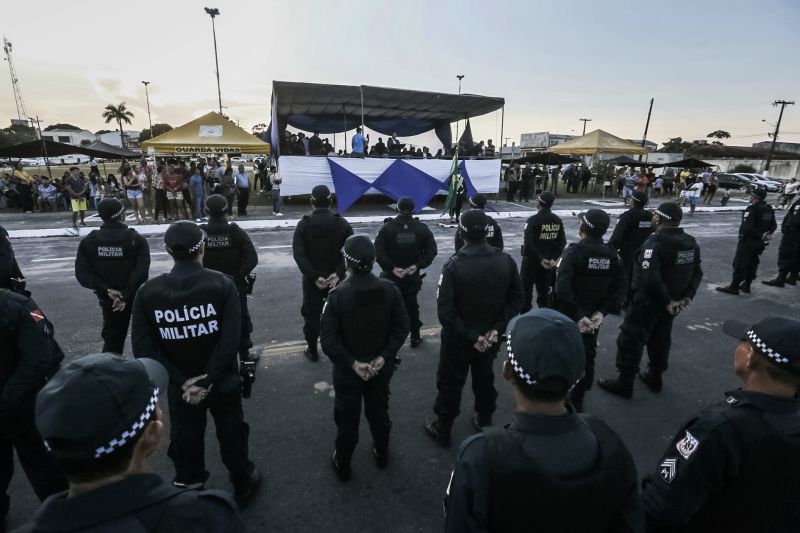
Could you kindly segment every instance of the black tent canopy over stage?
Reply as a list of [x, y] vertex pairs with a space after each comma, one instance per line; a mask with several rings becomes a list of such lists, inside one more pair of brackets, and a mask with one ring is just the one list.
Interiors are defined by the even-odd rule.
[[7, 158], [20, 158], [57, 157], [76, 154], [113, 159], [118, 159], [123, 157], [134, 158], [143, 156], [140, 152], [136, 152], [99, 142], [94, 143], [88, 146], [78, 146], [50, 141], [36, 140], [12, 146], [0, 148], [0, 157]]
[[438, 138], [446, 146], [452, 146], [450, 123], [503, 109], [504, 98], [465, 94], [453, 94], [358, 85], [338, 85], [273, 81], [271, 130], [273, 149], [279, 146], [278, 140], [284, 135], [287, 125], [306, 131], [316, 131], [320, 133], [339, 133], [354, 129], [363, 123], [367, 127], [385, 135], [390, 135], [394, 132], [402, 136], [409, 136], [435, 130]]

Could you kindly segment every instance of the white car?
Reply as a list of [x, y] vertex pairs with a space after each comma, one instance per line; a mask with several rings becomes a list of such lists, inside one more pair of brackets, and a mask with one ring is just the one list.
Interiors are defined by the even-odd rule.
[[756, 174], [748, 173], [739, 173], [738, 175], [742, 176], [750, 180], [753, 184], [765, 187], [768, 192], [775, 192], [779, 191], [783, 184], [782, 182], [771, 180], [762, 176]]
[[229, 159], [232, 165], [244, 164], [247, 161], [242, 157], [237, 157], [232, 157]]

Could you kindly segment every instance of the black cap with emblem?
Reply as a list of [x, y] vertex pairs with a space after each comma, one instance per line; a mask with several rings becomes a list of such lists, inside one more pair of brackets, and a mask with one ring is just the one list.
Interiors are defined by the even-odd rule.
[[36, 424], [48, 450], [58, 459], [85, 460], [98, 460], [113, 454], [138, 437], [148, 422], [154, 419], [159, 395], [165, 392], [168, 382], [167, 372], [161, 364], [151, 359], [134, 359], [106, 353], [88, 355], [67, 363], [39, 392], [36, 403]]
[[466, 240], [476, 241], [486, 237], [489, 224], [489, 218], [482, 210], [475, 209], [464, 212], [460, 217], [458, 226], [463, 235]]
[[573, 386], [583, 377], [585, 370], [585, 357], [582, 337], [575, 322], [557, 311], [547, 308], [534, 310], [511, 319], [507, 329], [507, 357], [518, 379], [530, 386], [534, 386], [543, 379], [561, 378], [568, 388]]
[[371, 272], [376, 254], [375, 248], [369, 236], [364, 234], [356, 234], [347, 238], [344, 244], [342, 252], [346, 262], [353, 272], [357, 274], [365, 274]]
[[208, 211], [210, 215], [214, 217], [218, 217], [224, 215], [226, 209], [228, 205], [226, 199], [223, 195], [217, 194], [213, 194], [207, 198], [205, 204]]
[[415, 210], [415, 205], [413, 199], [409, 197], [402, 197], [398, 200], [397, 207], [398, 211], [402, 214], [408, 215], [412, 214]]
[[647, 193], [639, 191], [632, 192], [631, 198], [635, 205], [642, 206], [646, 205], [649, 199]]
[[311, 200], [314, 204], [320, 206], [326, 206], [330, 205], [332, 196], [329, 188], [325, 185], [317, 185], [312, 189], [311, 196]]
[[98, 214], [104, 222], [118, 221], [122, 221], [124, 217], [125, 207], [120, 201], [114, 198], [106, 198], [99, 203], [97, 207]]
[[554, 194], [548, 191], [543, 191], [538, 197], [538, 201], [542, 204], [548, 208], [552, 206], [555, 200]]
[[758, 185], [753, 185], [750, 189], [749, 194], [752, 196], [762, 200], [766, 199], [767, 195], [767, 191], [765, 187]]
[[487, 203], [487, 199], [484, 195], [480, 193], [476, 193], [470, 197], [469, 202], [474, 208], [483, 209]]
[[797, 339], [800, 332], [800, 321], [785, 317], [769, 316], [752, 325], [736, 320], [731, 320], [723, 322], [723, 331], [730, 336], [749, 343], [770, 361], [778, 366], [796, 373], [800, 374], [800, 344]]
[[587, 211], [580, 213], [578, 217], [586, 234], [592, 237], [602, 237], [606, 232], [610, 224], [610, 217], [605, 211], [598, 209], [591, 209]]
[[659, 205], [654, 214], [659, 216], [663, 220], [677, 224], [682, 220], [683, 212], [681, 208], [677, 203], [671, 202], [666, 202]]
[[192, 257], [200, 250], [206, 238], [206, 235], [199, 226], [192, 222], [188, 221], [179, 221], [170, 225], [165, 234], [164, 241], [169, 251], [173, 257], [179, 260]]

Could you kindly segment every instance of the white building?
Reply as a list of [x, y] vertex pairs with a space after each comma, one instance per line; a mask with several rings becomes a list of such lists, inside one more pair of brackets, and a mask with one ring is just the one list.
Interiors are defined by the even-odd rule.
[[42, 133], [42, 138], [47, 141], [51, 141], [68, 144], [76, 146], [87, 145], [96, 142], [96, 135], [90, 131], [84, 129], [76, 128], [74, 129], [54, 129], [44, 130]]
[[[107, 144], [119, 147], [123, 147], [120, 137], [119, 131], [110, 131], [112, 132], [103, 133], [97, 136], [98, 140]], [[139, 148], [139, 136], [141, 132], [137, 130], [122, 130], [125, 137], [125, 146], [128, 148]]]

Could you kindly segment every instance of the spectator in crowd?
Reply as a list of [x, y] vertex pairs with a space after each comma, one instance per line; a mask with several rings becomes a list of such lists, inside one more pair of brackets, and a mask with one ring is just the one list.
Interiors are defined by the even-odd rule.
[[558, 183], [561, 172], [561, 165], [556, 165], [550, 170], [551, 190], [552, 193], [557, 196], [558, 194], [557, 189], [558, 191]]
[[57, 192], [55, 188], [46, 177], [42, 179], [41, 183], [38, 187], [39, 196], [38, 197], [38, 207], [39, 211], [43, 211], [45, 205], [49, 205], [52, 211], [56, 211], [56, 198]]
[[14, 166], [13, 176], [17, 178], [16, 191], [18, 194], [21, 210], [26, 213], [31, 213], [33, 209], [33, 179], [23, 168], [22, 164], [18, 162]]
[[87, 209], [85, 196], [87, 191], [87, 187], [78, 167], [71, 167], [70, 174], [65, 183], [65, 188], [70, 198], [72, 212], [72, 220], [73, 226], [77, 231], [77, 226], [78, 216], [80, 216], [80, 222], [81, 226], [86, 226], [84, 218], [86, 209]]
[[323, 142], [319, 136], [319, 132], [315, 131], [312, 136], [308, 140], [308, 151], [309, 155], [316, 156], [323, 155]]
[[713, 198], [718, 189], [719, 182], [718, 180], [717, 173], [713, 172], [705, 189], [705, 195], [702, 201], [707, 205], [711, 205]]
[[273, 216], [285, 216], [282, 212], [282, 199], [280, 190], [282, 181], [282, 179], [278, 174], [275, 166], [270, 166], [269, 173], [269, 179], [272, 190], [273, 212], [272, 211]]
[[193, 213], [195, 220], [199, 222], [204, 218], [205, 190], [202, 176], [199, 169], [195, 168], [189, 182], [189, 189], [191, 192], [194, 206]]
[[384, 143], [382, 137], [379, 137], [377, 143], [373, 146], [376, 156], [382, 157], [388, 153], [388, 149]]
[[[249, 201], [250, 188], [249, 177], [245, 170], [244, 165], [239, 164], [237, 171], [234, 175], [236, 190], [238, 196], [237, 211], [237, 216], [247, 216], [247, 208]], [[319, 140], [319, 138], [315, 132], [316, 139]], [[310, 154], [313, 155], [320, 155], [318, 154]]]
[[142, 201], [144, 212], [143, 217], [152, 217], [151, 205], [152, 199], [152, 181], [153, 173], [151, 168], [147, 163], [146, 159], [142, 158], [141, 163], [134, 166], [134, 170], [138, 175], [142, 189]]
[[495, 147], [493, 144], [492, 139], [489, 139], [484, 149], [484, 154], [483, 152], [484, 157], [489, 158], [494, 158], [495, 156]]
[[161, 365], [150, 359], [135, 360], [108, 354], [94, 354], [74, 360], [57, 373], [39, 395], [36, 408], [37, 425], [55, 462], [65, 473], [69, 481], [69, 490], [46, 500], [36, 515], [32, 530], [57, 532], [78, 531], [170, 531], [178, 529], [186, 531], [246, 531], [229, 495], [221, 491], [185, 490], [175, 488], [150, 471], [149, 458], [158, 450], [164, 429], [159, 397], [167, 388], [167, 373]]
[[183, 180], [182, 175], [175, 169], [174, 164], [170, 163], [167, 167], [167, 171], [163, 176], [163, 182], [166, 193], [166, 197], [169, 203], [169, 208], [172, 215], [171, 219], [181, 219], [180, 213], [183, 212], [183, 219], [189, 218], [184, 200], [183, 189], [182, 191]]
[[[163, 164], [157, 168], [157, 171], [154, 175], [152, 182], [155, 199], [155, 204], [153, 214], [153, 218], [154, 222], [158, 223], [159, 213], [163, 214], [164, 221], [168, 221], [168, 209], [169, 201], [166, 192], [163, 179], [164, 168]], [[197, 167], [200, 171], [202, 176], [202, 171], [201, 167]]]
[[507, 187], [506, 202], [513, 202], [515, 198], [518, 188], [520, 180], [517, 174], [517, 166], [513, 163], [507, 167], [505, 174], [505, 178], [507, 182]]
[[579, 177], [581, 186], [580, 187], [581, 192], [585, 193], [588, 192], [588, 186], [591, 180], [592, 174], [590, 169], [584, 164], [580, 164]]
[[662, 196], [662, 193], [664, 189], [664, 179], [662, 176], [658, 176], [660, 177], [657, 177], [654, 183], [654, 192], [653, 196], [654, 198]]
[[387, 141], [387, 146], [390, 157], [400, 157], [402, 149], [404, 145], [401, 143], [397, 137], [397, 133], [393, 132], [391, 137]]
[[221, 182], [222, 193], [227, 202], [227, 215], [232, 218], [233, 215], [233, 205], [236, 192], [236, 181], [234, 177], [232, 168], [229, 164], [225, 169]]
[[131, 167], [127, 167], [123, 170], [122, 179], [126, 192], [126, 196], [131, 205], [131, 208], [135, 216], [137, 224], [141, 224], [146, 221], [143, 202], [142, 184], [139, 180], [138, 174]]

